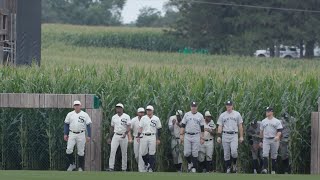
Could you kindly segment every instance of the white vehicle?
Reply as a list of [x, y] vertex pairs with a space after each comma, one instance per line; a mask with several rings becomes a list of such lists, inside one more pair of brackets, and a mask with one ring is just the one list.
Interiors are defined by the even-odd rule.
[[[299, 50], [298, 48], [294, 47], [285, 46], [281, 46], [280, 49], [280, 58], [298, 58], [300, 57]], [[254, 56], [259, 57], [270, 57], [270, 50], [268, 49], [266, 50], [256, 50], [256, 53], [255, 51]]]

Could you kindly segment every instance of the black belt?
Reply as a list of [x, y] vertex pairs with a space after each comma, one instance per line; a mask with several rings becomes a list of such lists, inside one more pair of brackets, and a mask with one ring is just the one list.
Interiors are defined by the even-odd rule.
[[114, 133], [117, 135], [122, 136], [123, 134], [118, 133]]
[[177, 139], [177, 140], [181, 138], [176, 137], [175, 139]]
[[207, 139], [204, 141], [212, 141], [214, 139]]
[[191, 135], [196, 135], [200, 133], [192, 133], [186, 132], [186, 134]]
[[75, 134], [79, 134], [84, 132], [86, 131], [75, 132], [70, 130], [70, 132], [74, 133]]
[[154, 133], [147, 133], [142, 135], [146, 136], [151, 136], [156, 134]]
[[232, 132], [228, 131], [230, 132], [226, 131], [223, 131], [223, 133], [228, 134], [237, 134], [239, 132]]
[[273, 137], [267, 137], [264, 139], [269, 139], [270, 140], [275, 138]]

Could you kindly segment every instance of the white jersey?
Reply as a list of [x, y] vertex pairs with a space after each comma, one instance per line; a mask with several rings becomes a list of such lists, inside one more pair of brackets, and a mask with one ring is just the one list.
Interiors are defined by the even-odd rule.
[[66, 117], [64, 122], [67, 124], [69, 124], [69, 127], [70, 131], [77, 132], [84, 131], [86, 130], [86, 126], [92, 123], [92, 122], [89, 116], [86, 112], [82, 111], [81, 111], [78, 113], [77, 113], [74, 111], [70, 112], [69, 112]]
[[267, 118], [263, 120], [261, 124], [260, 129], [261, 130], [263, 131], [263, 137], [266, 138], [274, 138], [276, 136], [277, 132], [277, 130], [283, 129], [283, 127], [280, 121], [280, 120], [277, 119], [273, 117], [271, 120]]
[[202, 114], [198, 112], [195, 114], [194, 114], [190, 111], [184, 115], [184, 116], [181, 123], [186, 125], [185, 129], [186, 133], [200, 133], [201, 131], [201, 126], [204, 126], [204, 118]]
[[162, 128], [161, 122], [159, 118], [158, 117], [154, 115], [150, 118], [148, 118], [150, 117], [146, 115], [142, 117], [139, 123], [139, 127], [141, 127], [143, 129], [142, 134], [157, 133], [157, 130]]
[[131, 123], [130, 118], [130, 116], [124, 113], [120, 116], [117, 114], [115, 114], [112, 118], [111, 122], [111, 126], [114, 127], [114, 133], [123, 134], [128, 130], [128, 125], [129, 127]]
[[137, 116], [131, 120], [131, 129], [133, 133], [133, 136], [136, 137], [137, 137], [140, 127], [139, 126], [140, 121], [138, 116]]
[[[204, 127], [206, 129], [210, 129], [214, 131], [216, 128], [216, 126], [213, 120], [212, 120], [208, 123], [205, 122]], [[204, 133], [204, 139], [208, 140], [209, 139], [213, 139], [214, 138], [213, 135], [206, 131]]]
[[228, 132], [238, 132], [239, 126], [239, 125], [243, 123], [243, 120], [239, 112], [233, 110], [231, 113], [230, 113], [226, 111], [220, 115], [217, 124], [220, 126], [222, 126], [223, 131]]
[[[170, 131], [172, 136], [176, 138], [179, 138], [180, 136], [180, 127], [178, 126], [178, 122], [181, 126], [181, 122], [179, 123], [177, 119], [177, 118], [176, 114], [175, 116], [171, 116], [169, 119], [169, 120], [168, 124], [169, 128]], [[173, 126], [173, 120], [177, 121], [176, 122]]]

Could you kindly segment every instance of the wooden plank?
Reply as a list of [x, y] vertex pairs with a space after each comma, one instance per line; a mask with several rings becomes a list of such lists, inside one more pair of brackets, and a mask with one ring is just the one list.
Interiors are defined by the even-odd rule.
[[39, 108], [45, 108], [45, 94], [39, 94]]
[[71, 94], [69, 94], [63, 98], [66, 100], [64, 100], [65, 102], [65, 107], [68, 108], [74, 108], [72, 107], [73, 105], [72, 98]]
[[29, 105], [30, 107], [30, 103], [28, 98], [28, 94], [26, 93], [21, 93], [20, 96], [20, 101], [19, 99], [20, 104], [18, 107], [18, 105], [17, 103], [15, 107], [17, 107], [17, 108], [20, 106], [20, 108], [28, 108]]
[[311, 174], [317, 174], [319, 169], [318, 162], [319, 156], [318, 158], [318, 153], [319, 135], [319, 113], [317, 112], [313, 112], [311, 116], [311, 164], [310, 171], [311, 169]]
[[[85, 94], [73, 94], [71, 95], [72, 99], [72, 102], [78, 100], [81, 102], [83, 110], [84, 109], [86, 108], [86, 103], [85, 98], [86, 100]], [[73, 108], [72, 106], [71, 108]]]
[[60, 108], [67, 108], [69, 109], [72, 105], [71, 96], [73, 95], [67, 94], [57, 94], [57, 107]]
[[3, 29], [0, 30], [0, 35], [8, 35], [8, 31]]
[[88, 94], [84, 97], [86, 97], [85, 100], [85, 105], [86, 109], [93, 109], [94, 107], [94, 95], [92, 94]]
[[102, 146], [102, 123], [103, 115], [102, 117], [103, 111], [100, 107], [100, 109], [95, 109], [97, 115], [96, 124], [96, 134], [95, 132], [96, 138], [96, 147], [95, 152], [96, 166], [95, 170], [97, 171], [101, 171], [102, 169]]
[[[20, 106], [20, 98], [19, 100], [20, 94], [10, 93], [8, 93], [8, 107], [13, 108], [19, 107]], [[18, 103], [19, 105], [17, 105]]]
[[0, 102], [1, 106], [1, 107], [5, 108], [10, 106], [9, 105], [8, 95], [6, 92], [5, 94], [1, 94], [0, 97], [1, 95], [1, 104]]
[[58, 108], [57, 94], [45, 94], [45, 106], [43, 107], [48, 108]]
[[[85, 171], [91, 171], [91, 156], [92, 158], [91, 148], [93, 145], [92, 140], [88, 143], [86, 143], [85, 152]], [[91, 118], [92, 115], [92, 111], [90, 110], [86, 110], [86, 111]]]
[[29, 94], [29, 100], [31, 100], [33, 104], [33, 107], [31, 108], [40, 108], [40, 94]]
[[320, 173], [320, 113], [318, 112], [317, 127], [317, 135], [316, 133], [317, 139], [317, 164], [316, 168], [318, 169], [316, 169], [318, 176]]
[[320, 112], [320, 96], [318, 99], [318, 112]]

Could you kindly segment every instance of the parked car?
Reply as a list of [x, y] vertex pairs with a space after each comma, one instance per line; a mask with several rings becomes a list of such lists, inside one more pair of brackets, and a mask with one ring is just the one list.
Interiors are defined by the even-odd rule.
[[[280, 49], [280, 58], [298, 58], [300, 57], [299, 50], [299, 49], [293, 46], [289, 47], [291, 46], [281, 46]], [[259, 57], [270, 57], [270, 50], [268, 49], [266, 50], [256, 50], [256, 53], [255, 51], [254, 56]]]

